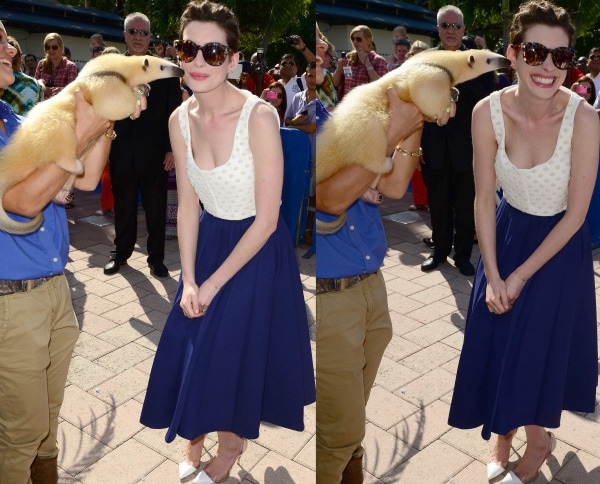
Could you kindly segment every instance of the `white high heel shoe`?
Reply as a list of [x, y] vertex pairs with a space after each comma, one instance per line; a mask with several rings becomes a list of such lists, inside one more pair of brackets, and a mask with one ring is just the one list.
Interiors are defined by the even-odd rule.
[[506, 469], [507, 468], [503, 467], [496, 462], [491, 462], [487, 463], [487, 477], [488, 481], [493, 479], [498, 476], [502, 474]]
[[513, 471], [509, 471], [503, 479], [502, 479], [501, 483], [508, 484], [523, 484], [523, 482]]
[[[231, 469], [217, 481], [213, 481], [203, 469], [192, 482], [192, 484], [214, 484], [219, 483], [225, 481], [229, 477]], [[242, 442], [237, 456], [234, 464], [237, 462], [239, 464], [241, 457], [247, 447], [248, 442], [246, 438], [242, 438]]]
[[192, 482], [194, 484], [214, 484], [214, 481], [202, 470], [196, 477]]
[[185, 461], [179, 463], [179, 479], [181, 480], [191, 475], [197, 471], [199, 467], [194, 467], [194, 466]]

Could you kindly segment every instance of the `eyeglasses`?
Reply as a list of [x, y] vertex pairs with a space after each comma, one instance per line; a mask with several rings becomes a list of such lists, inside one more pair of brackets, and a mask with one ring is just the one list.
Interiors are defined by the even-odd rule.
[[553, 49], [549, 49], [542, 44], [534, 42], [527, 42], [511, 46], [517, 52], [522, 51], [524, 60], [528, 65], [535, 66], [541, 65], [550, 53], [553, 62], [556, 67], [561, 70], [566, 70], [572, 65], [577, 54], [576, 50], [568, 47], [560, 47]]
[[451, 27], [455, 30], [460, 30], [463, 26], [463, 25], [459, 23], [455, 23], [443, 22], [439, 24], [440, 27], [445, 30], [449, 29]]
[[286, 67], [288, 66], [291, 67], [295, 65], [295, 62], [291, 61], [284, 61], [280, 63], [281, 66]]
[[45, 48], [46, 51], [50, 50], [54, 50], [55, 51], [59, 49], [59, 46], [57, 45], [46, 45]]
[[149, 31], [145, 30], [140, 30], [133, 28], [128, 28], [127, 31], [130, 35], [139, 35], [143, 37], [145, 37], [149, 35]]
[[597, 54], [593, 54], [589, 56], [590, 61], [591, 60], [600, 59], [600, 55]]
[[354, 42], [358, 42], [358, 43], [362, 42], [363, 38], [361, 37], [351, 37], [351, 41]]
[[192, 62], [196, 57], [199, 51], [201, 51], [204, 59], [208, 65], [216, 67], [222, 65], [225, 61], [228, 54], [233, 54], [232, 49], [222, 44], [215, 42], [208, 43], [203, 46], [198, 45], [192, 41], [188, 40], [177, 40], [173, 43], [180, 60], [186, 63]]

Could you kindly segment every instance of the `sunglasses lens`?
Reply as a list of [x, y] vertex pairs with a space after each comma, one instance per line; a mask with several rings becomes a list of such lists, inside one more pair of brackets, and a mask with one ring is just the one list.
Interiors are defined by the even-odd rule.
[[209, 65], [214, 66], [219, 66], [223, 64], [225, 60], [226, 55], [226, 51], [225, 47], [219, 44], [215, 43], [210, 43], [202, 47], [202, 53], [205, 60]]
[[181, 60], [187, 63], [193, 61], [196, 56], [198, 50], [196, 45], [190, 41], [181, 41], [176, 44], [177, 49], [177, 53], [178, 53]]
[[555, 49], [552, 53], [552, 58], [553, 62], [558, 69], [565, 70], [569, 68], [572, 64], [574, 59], [575, 54], [573, 50], [565, 47], [566, 48], [559, 48]]
[[549, 52], [547, 48], [541, 44], [533, 43], [525, 43], [522, 47], [524, 59], [526, 63], [532, 66], [537, 66], [542, 64], [546, 58]]

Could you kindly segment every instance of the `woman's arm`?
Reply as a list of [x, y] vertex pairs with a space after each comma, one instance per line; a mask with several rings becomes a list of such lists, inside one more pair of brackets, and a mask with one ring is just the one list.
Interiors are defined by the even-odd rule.
[[256, 255], [276, 229], [279, 217], [283, 178], [283, 155], [278, 123], [270, 106], [258, 105], [251, 114], [249, 128], [249, 142], [254, 161], [256, 217], [253, 222], [230, 254], [221, 265], [201, 286], [199, 290], [199, 303], [202, 308], [208, 306], [219, 289], [237, 273], [248, 261]]
[[479, 244], [487, 281], [486, 296], [486, 302], [490, 311], [500, 314], [510, 310], [505, 281], [500, 277], [497, 263], [496, 242], [496, 176], [494, 167], [497, 148], [497, 144], [491, 120], [491, 113], [489, 97], [478, 103], [474, 109], [472, 119], [472, 132], [474, 160], [474, 175], [476, 191], [475, 202], [475, 218]]
[[169, 130], [177, 177], [178, 212], [177, 219], [177, 225], [183, 287], [183, 292], [180, 305], [187, 317], [200, 317], [200, 305], [198, 301], [198, 288], [195, 276], [195, 267], [198, 237], [198, 226], [201, 209], [198, 197], [187, 176], [187, 149], [181, 131], [179, 123], [179, 111], [185, 107], [178, 107], [171, 115], [169, 121]]
[[569, 180], [567, 208], [565, 214], [530, 257], [507, 278], [508, 295], [511, 300], [516, 300], [526, 282], [549, 260], [560, 251], [583, 224], [588, 210], [598, 170], [598, 158], [600, 151], [600, 123], [594, 109], [583, 101], [579, 106], [575, 115], [572, 142], [570, 182]]

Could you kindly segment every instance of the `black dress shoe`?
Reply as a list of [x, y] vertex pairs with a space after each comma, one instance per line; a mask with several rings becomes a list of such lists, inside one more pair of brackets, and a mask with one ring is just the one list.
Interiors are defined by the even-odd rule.
[[158, 262], [153, 264], [151, 263], [148, 264], [152, 274], [156, 276], [156, 277], [165, 278], [169, 276], [169, 273], [167, 267], [162, 262]]
[[436, 256], [436, 254], [432, 255], [423, 262], [421, 266], [421, 270], [424, 272], [429, 272], [437, 268], [440, 263], [446, 262], [446, 257], [440, 256]]
[[435, 246], [432, 238], [426, 237], [428, 238], [423, 238], [423, 244], [424, 242], [428, 247], [433, 249]]
[[456, 266], [463, 275], [468, 276], [473, 276], [475, 273], [475, 269], [473, 265], [467, 260], [458, 260], [460, 261], [455, 261]]
[[127, 264], [126, 260], [119, 261], [116, 257], [117, 256], [111, 256], [111, 260], [104, 266], [104, 274], [107, 275], [111, 275], [117, 273], [119, 270], [121, 265], [125, 265]]

